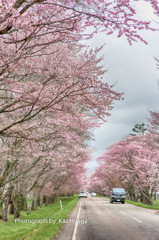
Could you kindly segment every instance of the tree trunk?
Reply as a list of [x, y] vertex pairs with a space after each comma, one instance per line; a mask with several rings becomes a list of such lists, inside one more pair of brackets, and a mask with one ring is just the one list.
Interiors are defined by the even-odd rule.
[[21, 199], [21, 210], [26, 211], [27, 211], [27, 198], [24, 196], [22, 196]]
[[130, 200], [136, 202], [137, 202], [137, 198], [135, 193], [132, 193], [130, 196]]
[[7, 193], [6, 191], [6, 196], [4, 200], [4, 204], [3, 215], [3, 221], [8, 221], [8, 211], [9, 203], [11, 202], [12, 188], [11, 186], [10, 189], [9, 187]]
[[45, 205], [47, 201], [46, 196], [43, 196], [43, 202]]
[[147, 196], [143, 196], [141, 200], [142, 203], [144, 204], [153, 206], [153, 202], [151, 198]]
[[22, 206], [22, 200], [20, 195], [16, 195], [14, 198], [13, 202], [14, 206], [14, 218], [19, 218], [20, 217], [20, 213]]
[[14, 213], [14, 206], [13, 202], [10, 203], [9, 214], [13, 215]]
[[48, 204], [52, 204], [52, 203], [56, 202], [56, 194], [55, 194], [50, 198], [48, 198]]
[[27, 215], [31, 214], [31, 206], [29, 210], [29, 206], [27, 200], [27, 195], [25, 196], [24, 197], [26, 205], [26, 207]]
[[8, 198], [7, 198], [4, 203], [3, 216], [3, 221], [8, 221], [8, 210], [9, 202]]
[[3, 217], [3, 204], [4, 203], [0, 202], [0, 219], [4, 218]]
[[130, 199], [129, 200], [137, 202], [138, 199], [136, 198], [138, 198], [135, 191], [133, 186], [131, 184], [128, 189], [128, 195]]
[[33, 211], [37, 210], [37, 200], [35, 196], [33, 196], [32, 204], [31, 209]]
[[55, 194], [55, 202], [57, 202], [59, 198], [59, 196], [57, 192]]
[[141, 191], [141, 194], [140, 199], [141, 203], [148, 205], [149, 205], [153, 206], [153, 203], [151, 193], [150, 195], [148, 189], [143, 190], [145, 191]]
[[40, 206], [41, 209], [41, 195], [39, 190], [37, 198], [37, 206]]

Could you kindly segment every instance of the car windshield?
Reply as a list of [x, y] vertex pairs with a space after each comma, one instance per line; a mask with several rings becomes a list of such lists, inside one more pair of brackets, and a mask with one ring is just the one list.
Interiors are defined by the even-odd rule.
[[113, 193], [116, 193], [125, 194], [125, 190], [120, 188], [114, 188], [113, 191]]
[[87, 193], [85, 191], [81, 191], [80, 193]]

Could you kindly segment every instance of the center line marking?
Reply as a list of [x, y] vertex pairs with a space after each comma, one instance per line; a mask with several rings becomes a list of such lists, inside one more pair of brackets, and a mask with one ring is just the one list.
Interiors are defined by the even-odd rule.
[[133, 217], [131, 218], [139, 223], [141, 223], [141, 221]]

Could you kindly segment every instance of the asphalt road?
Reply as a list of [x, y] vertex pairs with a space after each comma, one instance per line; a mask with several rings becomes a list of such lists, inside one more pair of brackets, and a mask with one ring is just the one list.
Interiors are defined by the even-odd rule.
[[[77, 222], [74, 227], [74, 231], [72, 236], [72, 240], [159, 240], [159, 214], [157, 210], [153, 210], [141, 208], [128, 204], [115, 203], [111, 204], [109, 203], [109, 199], [89, 196], [87, 199], [81, 199], [79, 200], [77, 216], [76, 217], [78, 221]], [[66, 237], [65, 239], [67, 240], [71, 239]]]

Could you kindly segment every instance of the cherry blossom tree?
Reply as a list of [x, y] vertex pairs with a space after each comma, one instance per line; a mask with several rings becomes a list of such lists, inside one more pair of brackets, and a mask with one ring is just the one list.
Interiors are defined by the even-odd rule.
[[109, 188], [120, 186], [125, 187], [132, 200], [135, 200], [138, 193], [140, 194], [141, 201], [147, 204], [152, 204], [152, 197], [154, 193], [158, 188], [159, 173], [158, 170], [158, 160], [159, 158], [158, 151], [148, 148], [144, 140], [141, 141], [142, 136], [137, 136], [139, 137], [134, 137], [123, 140], [111, 146], [109, 150], [98, 159], [103, 162], [96, 171], [95, 176], [100, 180], [102, 184], [107, 184]]
[[[130, 44], [134, 41], [139, 40], [144, 41], [138, 33], [139, 30], [146, 29], [152, 30], [150, 23], [141, 21], [136, 18], [134, 7], [132, 3], [137, 1], [116, 1], [94, 0], [80, 1], [63, 0], [59, 1], [53, 0], [1, 0], [0, 5], [0, 110], [0, 144], [1, 148], [0, 155], [0, 216], [4, 204], [3, 215], [3, 220], [7, 221], [8, 205], [13, 202], [15, 217], [19, 217], [22, 203], [22, 199], [26, 198], [27, 193], [32, 192], [34, 196], [33, 209], [41, 193], [47, 189], [49, 184], [53, 185], [52, 192], [58, 193], [62, 185], [70, 183], [70, 175], [76, 178], [76, 186], [80, 187], [85, 181], [81, 173], [85, 173], [84, 164], [89, 158], [85, 142], [90, 135], [90, 129], [99, 126], [98, 120], [109, 116], [115, 101], [121, 99], [121, 94], [114, 91], [112, 86], [102, 80], [104, 70], [100, 65], [102, 59], [98, 59], [97, 55], [100, 49], [93, 51], [81, 44], [81, 40], [92, 37], [97, 31], [104, 31], [108, 34], [118, 32], [118, 37], [125, 36]], [[150, 1], [156, 14], [159, 14], [159, 7], [156, 0]], [[86, 28], [91, 26], [92, 31], [86, 35]]]
[[[89, 160], [86, 153], [84, 141], [87, 136], [88, 127], [96, 126], [89, 121], [88, 118], [82, 119], [82, 114], [77, 117], [67, 119], [65, 114], [64, 118], [57, 119], [54, 114], [52, 121], [47, 114], [47, 116], [43, 116], [43, 120], [46, 118], [46, 121], [43, 121], [35, 127], [33, 122], [32, 124], [31, 133], [29, 128], [25, 135], [21, 135], [23, 132], [18, 131], [19, 139], [20, 143], [18, 147], [13, 146], [14, 154], [10, 153], [10, 159], [8, 158], [9, 162], [15, 162], [14, 166], [8, 170], [5, 178], [1, 183], [1, 187], [7, 185], [7, 190], [12, 196], [8, 195], [6, 199], [6, 210], [9, 203], [8, 197], [12, 198], [15, 207], [16, 200], [19, 195], [24, 196], [34, 189], [34, 204], [37, 200], [39, 198], [44, 186], [47, 182], [51, 181], [56, 193], [57, 193], [59, 186], [66, 182], [70, 175], [72, 176], [76, 174], [78, 177], [77, 171], [83, 171], [82, 168], [85, 162]], [[6, 162], [4, 153], [3, 152], [4, 162], [4, 167]], [[6, 154], [10, 149], [8, 147]], [[16, 217], [20, 214], [18, 209], [18, 214]], [[4, 219], [7, 219], [6, 214]], [[20, 202], [22, 199], [18, 198]], [[76, 121], [78, 122], [78, 127], [76, 122]], [[75, 173], [76, 168], [78, 169]], [[22, 137], [22, 141], [20, 141]]]
[[[117, 31], [118, 37], [125, 36], [128, 40], [130, 44], [139, 39], [144, 41], [139, 34], [139, 30], [146, 29], [154, 30], [151, 27], [150, 22], [139, 21], [136, 16], [135, 6], [136, 0], [132, 1], [128, 0], [117, 1], [113, 0], [112, 1], [100, 0], [75, 1], [67, 0], [60, 1], [54, 0], [29, 0], [31, 1], [23, 0], [2, 0], [0, 6], [0, 13], [1, 17], [0, 21], [1, 25], [0, 30], [0, 52], [1, 56], [0, 67], [1, 71], [0, 72], [1, 78], [4, 79], [14, 71], [16, 67], [16, 64], [21, 64], [27, 58], [28, 60], [34, 56], [41, 56], [43, 49], [47, 49], [51, 45], [72, 42], [76, 42], [82, 38], [90, 38], [95, 33], [99, 31], [104, 31], [108, 34], [112, 34]], [[159, 14], [159, 3], [155, 0], [145, 0], [152, 5], [154, 12], [158, 17]], [[86, 28], [91, 26], [93, 30], [88, 34], [84, 31]]]

